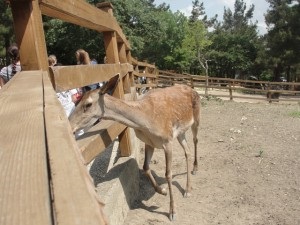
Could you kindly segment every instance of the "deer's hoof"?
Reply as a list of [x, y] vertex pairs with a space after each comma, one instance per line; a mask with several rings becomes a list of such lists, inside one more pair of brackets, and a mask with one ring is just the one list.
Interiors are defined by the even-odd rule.
[[167, 194], [167, 190], [164, 188], [161, 189], [161, 194], [166, 196]]
[[191, 196], [191, 193], [186, 191], [184, 194], [184, 198], [187, 198]]
[[172, 212], [170, 212], [169, 217], [170, 221], [175, 221], [176, 219], [176, 213]]
[[157, 187], [156, 190], [156, 192], [163, 195], [167, 195], [167, 190], [166, 189], [161, 187]]

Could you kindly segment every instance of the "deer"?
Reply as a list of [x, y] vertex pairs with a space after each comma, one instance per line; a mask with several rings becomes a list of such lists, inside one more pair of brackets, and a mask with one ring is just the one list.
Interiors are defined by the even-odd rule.
[[123, 100], [110, 95], [115, 88], [119, 80], [119, 74], [109, 80], [102, 88], [90, 91], [85, 94], [69, 118], [73, 132], [92, 126], [98, 119], [104, 119], [113, 120], [134, 129], [137, 138], [145, 143], [145, 154], [143, 168], [145, 174], [157, 193], [167, 196], [167, 190], [158, 185], [151, 172], [149, 165], [155, 148], [164, 150], [166, 167], [165, 175], [169, 190], [170, 203], [169, 218], [172, 221], [176, 219], [176, 210], [173, 196], [172, 181], [172, 157], [173, 143], [176, 137], [184, 151], [186, 161], [187, 175], [186, 188], [183, 197], [189, 197], [191, 194], [191, 189], [190, 166], [189, 162], [190, 156], [190, 150], [185, 135], [186, 131], [191, 128], [193, 136], [194, 150], [194, 162], [191, 174], [195, 175], [198, 170], [197, 151], [197, 146], [198, 140], [197, 135], [200, 122], [200, 98], [197, 92], [187, 85], [175, 85], [170, 87], [153, 89], [148, 92], [136, 100]]

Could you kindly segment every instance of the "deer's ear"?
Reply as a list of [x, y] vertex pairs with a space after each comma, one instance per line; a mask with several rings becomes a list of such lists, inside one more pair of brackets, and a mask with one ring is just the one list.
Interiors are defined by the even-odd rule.
[[106, 93], [112, 94], [118, 83], [119, 79], [119, 74], [118, 74], [113, 77], [105, 84], [104, 85], [101, 89], [100, 91], [100, 95], [101, 93], [102, 95]]

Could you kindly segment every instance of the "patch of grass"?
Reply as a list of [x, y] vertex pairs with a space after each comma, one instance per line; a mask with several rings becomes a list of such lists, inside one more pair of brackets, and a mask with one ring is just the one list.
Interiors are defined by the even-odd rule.
[[260, 152], [254, 157], [262, 157], [263, 153], [263, 150], [258, 151]]
[[289, 115], [295, 118], [300, 118], [300, 111], [292, 111], [294, 112], [290, 112]]

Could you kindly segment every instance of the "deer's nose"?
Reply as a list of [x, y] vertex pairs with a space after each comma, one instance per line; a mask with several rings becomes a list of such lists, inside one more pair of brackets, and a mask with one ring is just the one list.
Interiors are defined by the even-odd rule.
[[74, 135], [78, 129], [79, 128], [75, 127], [71, 126], [72, 132]]

